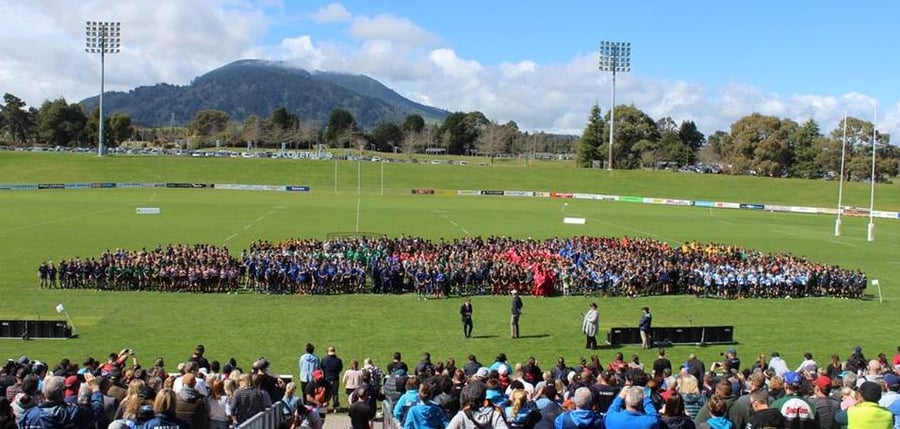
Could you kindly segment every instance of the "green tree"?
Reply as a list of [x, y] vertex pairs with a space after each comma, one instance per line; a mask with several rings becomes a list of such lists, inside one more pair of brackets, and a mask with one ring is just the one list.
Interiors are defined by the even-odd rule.
[[58, 146], [69, 146], [77, 143], [84, 133], [87, 119], [81, 107], [76, 104], [68, 104], [63, 97], [52, 101], [48, 100], [43, 103], [37, 115], [37, 127], [39, 139], [46, 144]]
[[353, 116], [347, 109], [337, 108], [331, 111], [328, 121], [325, 134], [325, 140], [336, 146], [340, 145], [340, 139], [345, 138], [351, 133], [357, 131], [357, 123]]
[[[651, 117], [635, 106], [616, 106], [615, 117], [615, 126], [613, 144], [613, 168], [628, 169], [640, 167], [640, 153], [633, 150], [633, 145], [642, 140], [659, 141], [659, 134], [656, 123]], [[609, 123], [609, 111], [607, 113], [605, 122]], [[600, 151], [609, 150], [601, 146]]]
[[404, 133], [419, 133], [423, 132], [425, 126], [425, 122], [423, 118], [420, 114], [411, 114], [406, 117], [402, 125], [402, 129]]
[[817, 140], [824, 138], [819, 131], [819, 126], [814, 119], [807, 119], [790, 137], [790, 141], [792, 156], [792, 162], [789, 169], [790, 177], [807, 178], [815, 178], [822, 177], [825, 171], [822, 166], [818, 165], [816, 159], [818, 153]]
[[678, 130], [678, 136], [682, 143], [693, 153], [695, 153], [701, 149], [706, 142], [706, 137], [703, 133], [699, 131], [695, 123], [692, 121], [684, 120], [681, 124]]
[[220, 138], [222, 133], [227, 129], [230, 118], [226, 112], [219, 110], [209, 109], [205, 109], [197, 112], [191, 121], [188, 125], [188, 129], [190, 133], [196, 141], [196, 145], [200, 147], [210, 145], [216, 140]]
[[750, 169], [760, 175], [777, 177], [785, 173], [790, 166], [791, 159], [790, 136], [797, 130], [798, 126], [794, 121], [755, 113], [740, 119], [731, 126], [731, 144], [723, 148], [726, 158], [732, 165], [735, 173], [740, 174]]
[[284, 107], [278, 107], [272, 111], [269, 121], [274, 128], [284, 131], [291, 131], [296, 130], [299, 125], [299, 118], [296, 114], [291, 113]]
[[109, 119], [109, 128], [110, 146], [117, 146], [131, 138], [134, 134], [135, 130], [131, 123], [131, 119], [129, 115], [124, 113], [114, 113]]
[[34, 123], [28, 110], [25, 109], [26, 103], [17, 97], [9, 93], [5, 93], [3, 98], [5, 103], [0, 111], [4, 119], [4, 126], [12, 142], [17, 143], [25, 143], [29, 136]]
[[471, 152], [474, 148], [481, 128], [489, 123], [481, 112], [472, 112], [468, 113], [456, 112], [449, 115], [438, 129], [438, 133], [447, 148], [448, 153], [456, 155], [463, 155]]
[[576, 166], [584, 168], [591, 168], [593, 161], [600, 160], [600, 155], [598, 149], [603, 143], [604, 127], [599, 106], [595, 103], [591, 109], [586, 127], [583, 131], [581, 137], [576, 144]]
[[383, 122], [369, 133], [372, 142], [375, 146], [376, 151], [388, 152], [392, 151], [394, 146], [399, 146], [403, 139], [404, 134], [402, 129], [396, 124], [389, 122]]

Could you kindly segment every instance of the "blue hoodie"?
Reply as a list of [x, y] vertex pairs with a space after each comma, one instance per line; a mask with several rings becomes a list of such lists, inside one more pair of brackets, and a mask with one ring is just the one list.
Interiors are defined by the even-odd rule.
[[[585, 410], [577, 409], [571, 411], [565, 412], [557, 416], [554, 422], [554, 428], [557, 429], [571, 428], [573, 427], [581, 429], [595, 429], [604, 427], [603, 421], [603, 417], [591, 410]], [[571, 420], [571, 422], [567, 422], [567, 420]]]
[[419, 404], [410, 408], [403, 425], [403, 429], [424, 429], [445, 428], [449, 425], [450, 421], [441, 407], [433, 402], [427, 402], [429, 403]]
[[306, 353], [301, 356], [298, 364], [300, 381], [307, 383], [313, 381], [312, 376], [312, 372], [320, 367], [320, 359], [317, 355], [310, 353]]
[[71, 429], [93, 427], [96, 415], [102, 414], [102, 393], [96, 392], [91, 395], [91, 408], [87, 409], [74, 405], [61, 402], [48, 402], [29, 409], [26, 414], [22, 417], [18, 428], [25, 429], [70, 428]]

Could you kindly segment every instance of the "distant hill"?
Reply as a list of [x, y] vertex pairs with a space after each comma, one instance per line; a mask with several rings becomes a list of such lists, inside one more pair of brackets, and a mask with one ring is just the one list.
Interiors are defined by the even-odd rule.
[[[363, 128], [372, 128], [384, 121], [400, 123], [408, 115], [418, 113], [427, 121], [444, 121], [449, 112], [408, 100], [374, 79], [365, 76], [330, 72], [310, 72], [285, 63], [259, 60], [239, 60], [211, 71], [194, 79], [190, 85], [178, 86], [163, 83], [135, 88], [127, 92], [106, 92], [104, 98], [105, 114], [120, 112], [127, 113], [135, 124], [150, 126], [169, 126], [174, 113], [175, 124], [186, 125], [200, 109], [215, 109], [227, 112], [233, 120], [242, 121], [252, 114], [267, 118], [275, 108], [284, 107], [304, 120], [311, 119], [319, 120], [324, 125], [334, 108], [343, 108], [351, 112]], [[89, 109], [94, 108], [98, 102], [97, 96], [80, 101]]]

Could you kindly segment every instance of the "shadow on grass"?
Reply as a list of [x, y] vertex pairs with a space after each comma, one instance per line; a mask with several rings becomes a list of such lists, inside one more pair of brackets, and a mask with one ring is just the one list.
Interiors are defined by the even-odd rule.
[[548, 334], [536, 334], [534, 335], [521, 335], [517, 338], [523, 339], [532, 338], [543, 338], [551, 336]]

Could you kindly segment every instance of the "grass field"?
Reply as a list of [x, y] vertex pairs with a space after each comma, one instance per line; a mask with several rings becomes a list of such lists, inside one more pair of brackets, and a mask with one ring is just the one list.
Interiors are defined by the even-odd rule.
[[[188, 358], [195, 344], [204, 343], [209, 357], [223, 361], [234, 355], [241, 363], [266, 355], [277, 372], [293, 374], [304, 344], [335, 345], [343, 359], [373, 357], [382, 367], [398, 349], [413, 363], [424, 350], [439, 359], [476, 353], [484, 363], [501, 351], [517, 361], [532, 355], [548, 367], [560, 354], [572, 361], [585, 354], [579, 316], [590, 300], [583, 297], [526, 299], [521, 340], [508, 340], [508, 297], [475, 297], [475, 339], [464, 340], [458, 321], [458, 299], [417, 301], [414, 296], [335, 296], [317, 297], [180, 294], [39, 290], [36, 271], [41, 260], [97, 256], [105, 249], [152, 247], [157, 244], [203, 242], [227, 246], [236, 254], [253, 239], [279, 240], [290, 237], [325, 237], [327, 233], [355, 231], [364, 231], [440, 238], [494, 234], [536, 238], [575, 235], [646, 236], [674, 243], [690, 240], [732, 243], [773, 252], [789, 252], [832, 264], [861, 269], [881, 281], [885, 302], [830, 299], [717, 301], [687, 297], [619, 298], [599, 299], [602, 331], [612, 326], [636, 326], [643, 305], [652, 307], [656, 326], [734, 324], [739, 353], [747, 361], [760, 352], [780, 351], [790, 364], [798, 364], [802, 353], [810, 350], [821, 362], [834, 351], [844, 357], [858, 343], [870, 356], [882, 351], [891, 354], [898, 344], [896, 309], [900, 294], [896, 281], [900, 272], [900, 220], [876, 220], [876, 242], [865, 242], [867, 219], [845, 218], [843, 237], [833, 237], [833, 217], [571, 200], [525, 199], [495, 197], [411, 196], [411, 188], [542, 190], [826, 206], [834, 206], [837, 183], [668, 173], [586, 171], [550, 164], [533, 167], [497, 167], [385, 164], [385, 195], [381, 195], [381, 164], [240, 159], [112, 158], [72, 155], [0, 153], [0, 183], [123, 181], [288, 184], [313, 186], [309, 194], [210, 190], [139, 189], [0, 192], [0, 319], [55, 319], [54, 305], [64, 302], [80, 335], [74, 340], [0, 340], [0, 358], [26, 355], [55, 362], [64, 356], [77, 360], [131, 346], [145, 364], [158, 355], [173, 364]], [[877, 186], [876, 209], [900, 210], [898, 185]], [[670, 352], [675, 361], [696, 350], [707, 362], [716, 359], [725, 346], [704, 347], [678, 346]], [[845, 188], [846, 205], [868, 206], [868, 186], [852, 183]], [[160, 206], [160, 216], [136, 216], [135, 206]], [[586, 217], [585, 226], [562, 225], [564, 214]], [[650, 360], [654, 355], [629, 346], [617, 350]], [[616, 350], [600, 350], [601, 361], [609, 361]], [[357, 167], [361, 174], [357, 196]]]

